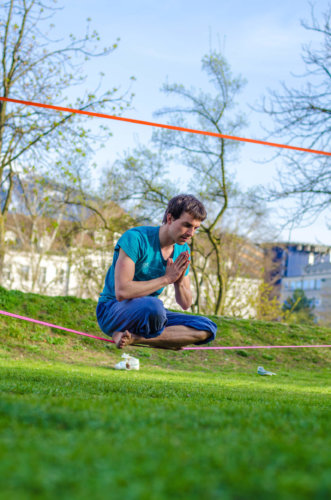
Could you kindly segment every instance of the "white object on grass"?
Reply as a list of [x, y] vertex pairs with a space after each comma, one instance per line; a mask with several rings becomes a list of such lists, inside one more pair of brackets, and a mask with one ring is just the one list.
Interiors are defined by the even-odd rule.
[[115, 365], [115, 369], [124, 370], [139, 370], [139, 359], [133, 357], [125, 353], [122, 354], [123, 361], [121, 361]]
[[270, 372], [265, 370], [264, 367], [260, 366], [259, 366], [257, 370], [257, 373], [260, 375], [270, 375], [268, 376], [276, 375], [276, 373]]

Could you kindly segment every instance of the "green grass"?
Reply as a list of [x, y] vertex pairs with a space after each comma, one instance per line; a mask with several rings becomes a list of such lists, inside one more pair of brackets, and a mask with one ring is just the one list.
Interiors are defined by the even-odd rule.
[[[235, 351], [170, 352], [145, 349], [130, 349], [140, 358], [141, 368], [139, 372], [123, 372], [112, 369], [122, 354], [111, 345], [0, 316], [1, 335], [0, 356], [0, 497], [7, 500], [34, 499], [164, 499], [302, 499], [329, 499], [331, 494], [330, 425], [330, 349], [250, 351], [246, 357]], [[68, 298], [52, 298], [0, 290], [0, 308], [76, 329], [99, 333], [94, 318], [94, 302]], [[215, 318], [219, 324], [218, 344], [230, 345], [305, 343], [330, 344], [330, 329], [299, 327], [270, 323]], [[255, 373], [259, 363], [277, 373], [277, 377], [260, 377]]]

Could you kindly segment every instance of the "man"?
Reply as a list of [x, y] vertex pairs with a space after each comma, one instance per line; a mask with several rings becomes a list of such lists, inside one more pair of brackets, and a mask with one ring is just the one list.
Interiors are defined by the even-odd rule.
[[111, 336], [119, 349], [129, 345], [142, 344], [153, 347], [177, 349], [189, 344], [202, 344], [213, 340], [216, 335], [217, 325], [207, 318], [169, 311], [165, 309], [161, 300], [157, 298], [165, 286], [174, 285], [176, 302], [185, 310], [191, 306], [192, 300], [189, 276], [190, 252], [188, 242], [207, 215], [202, 203], [191, 195], [179, 195], [171, 199], [165, 212], [162, 227], [136, 227], [125, 232], [115, 247], [113, 262], [106, 275], [104, 288], [98, 303], [96, 312], [99, 325], [102, 331]]

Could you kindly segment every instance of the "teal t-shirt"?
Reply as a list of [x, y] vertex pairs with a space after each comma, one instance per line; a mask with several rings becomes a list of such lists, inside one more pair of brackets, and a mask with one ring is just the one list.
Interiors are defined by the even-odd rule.
[[[148, 281], [152, 279], [161, 277], [165, 274], [167, 262], [162, 256], [159, 237], [159, 227], [142, 226], [130, 229], [123, 234], [116, 244], [114, 252], [113, 262], [106, 275], [104, 289], [100, 295], [99, 302], [105, 302], [109, 300], [116, 300], [115, 289], [115, 268], [119, 253], [120, 247], [132, 259], [135, 264], [135, 268], [134, 281]], [[182, 245], [175, 244], [172, 259], [175, 261], [179, 254], [185, 251], [190, 251], [188, 244], [186, 243]], [[156, 296], [161, 294], [163, 287], [149, 295]], [[187, 275], [189, 271], [189, 266], [184, 274]]]

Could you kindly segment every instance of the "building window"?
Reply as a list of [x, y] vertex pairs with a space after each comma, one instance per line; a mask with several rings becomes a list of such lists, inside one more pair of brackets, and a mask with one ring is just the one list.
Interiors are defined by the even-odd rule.
[[303, 280], [303, 289], [306, 290], [314, 290], [315, 288], [315, 281], [317, 280], [311, 279], [305, 279], [307, 280]]
[[316, 290], [320, 290], [321, 288], [321, 279], [315, 279], [315, 288]]
[[302, 289], [303, 285], [303, 284], [302, 280], [292, 280], [290, 283], [290, 288], [291, 290]]
[[29, 266], [23, 265], [21, 265], [20, 271], [21, 277], [23, 281], [28, 281], [29, 279], [29, 273], [30, 269]]
[[4, 280], [9, 281], [10, 281], [11, 277], [11, 273], [12, 267], [10, 264], [4, 266], [3, 275]]
[[44, 284], [46, 283], [47, 269], [46, 267], [42, 267], [40, 268], [39, 277], [39, 282], [40, 284]]
[[58, 283], [63, 284], [65, 280], [65, 270], [63, 269], [58, 269], [57, 272], [57, 279]]

